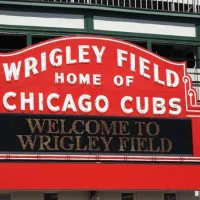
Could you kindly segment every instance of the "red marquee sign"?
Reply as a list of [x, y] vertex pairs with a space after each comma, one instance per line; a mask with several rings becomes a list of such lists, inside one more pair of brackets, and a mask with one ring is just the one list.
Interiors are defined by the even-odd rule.
[[[85, 117], [89, 119], [93, 116], [109, 119], [111, 117], [117, 117], [125, 119], [140, 118], [156, 119], [191, 120], [192, 142], [192, 155], [185, 156], [159, 155], [148, 155], [144, 156], [134, 155], [107, 155], [95, 152], [91, 155], [63, 153], [61, 154], [52, 153], [46, 154], [38, 153], [31, 153], [21, 154], [16, 152], [8, 153], [2, 152], [0, 155], [1, 160], [35, 160], [94, 161], [114, 161], [171, 162], [200, 162], [200, 134], [198, 133], [200, 129], [200, 105], [197, 104], [197, 93], [192, 87], [192, 82], [187, 73], [187, 67], [185, 62], [176, 62], [168, 60], [136, 45], [127, 42], [105, 37], [83, 36], [72, 36], [59, 38], [43, 42], [12, 53], [0, 53], [0, 64], [2, 68], [0, 72], [0, 86], [1, 84], [0, 96], [2, 100], [0, 103], [0, 116], [9, 115], [33, 115], [38, 116], [49, 115], [53, 119], [44, 119], [49, 123], [47, 132], [51, 133], [55, 133], [56, 120], [54, 119], [58, 116], [75, 117]], [[162, 147], [157, 147], [153, 147], [153, 139], [149, 139], [149, 149], [156, 152], [160, 148], [160, 151], [166, 152], [170, 147], [170, 142], [166, 139], [161, 138]], [[35, 127], [42, 133], [42, 125], [37, 118], [32, 125], [31, 119], [26, 119], [33, 134]], [[146, 131], [149, 136], [155, 136], [159, 131], [159, 127], [152, 132], [149, 121]], [[120, 139], [120, 151], [124, 150], [127, 144], [125, 140]], [[120, 120], [121, 134], [125, 134], [126, 124]], [[22, 135], [17, 135], [24, 150], [26, 145]], [[102, 144], [108, 149], [109, 142], [102, 138]], [[90, 149], [94, 148], [95, 140], [90, 138]], [[105, 130], [109, 132], [108, 125], [101, 121]], [[138, 141], [140, 150], [143, 146], [143, 141]], [[47, 143], [43, 141], [46, 149], [50, 148]], [[79, 125], [83, 125], [82, 120], [78, 120]], [[77, 136], [82, 132], [76, 129]], [[132, 142], [137, 140], [137, 138], [132, 138]], [[167, 140], [168, 147], [164, 147]], [[95, 188], [103, 188], [101, 185]], [[44, 147], [39, 146], [40, 150]], [[90, 130], [89, 133], [95, 133]], [[116, 188], [120, 188], [119, 184]], [[60, 145], [62, 148], [62, 141]]]
[[[88, 36], [80, 36], [76, 37], [65, 37], [51, 40], [11, 53], [0, 54], [0, 61], [2, 68], [0, 73], [1, 87], [0, 95], [2, 100], [0, 106], [1, 113], [46, 114], [54, 115], [59, 114], [65, 115], [113, 116], [146, 117], [165, 118], [188, 118], [200, 116], [200, 105], [197, 104], [197, 96], [196, 92], [192, 87], [191, 79], [187, 74], [186, 62], [179, 63], [168, 60], [131, 43], [109, 38]], [[196, 151], [194, 148], [194, 156]]]
[[68, 37], [60, 38], [41, 43], [13, 53], [0, 54], [0, 61], [2, 68], [0, 73], [1, 87], [0, 95], [2, 99], [0, 106], [1, 112], [18, 113], [54, 114], [75, 115], [96, 115], [119, 116], [140, 116], [163, 117], [187, 117], [200, 116], [200, 105], [197, 105], [197, 96], [196, 91], [191, 87], [191, 78], [187, 75], [186, 64], [182, 63], [173, 62], [152, 53], [147, 50], [130, 43], [109, 38], [95, 37], [81, 37]]

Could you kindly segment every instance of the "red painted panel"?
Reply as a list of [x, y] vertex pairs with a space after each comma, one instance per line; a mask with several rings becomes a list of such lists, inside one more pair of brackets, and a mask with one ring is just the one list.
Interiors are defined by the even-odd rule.
[[2, 163], [0, 166], [0, 190], [25, 190], [48, 189], [56, 189], [60, 190], [65, 189], [83, 189], [87, 190], [94, 189], [98, 190], [103, 189], [111, 190], [112, 189], [152, 189], [169, 190], [173, 189], [180, 190], [195, 190], [200, 189], [199, 179], [200, 181], [200, 165], [186, 165], [142, 164], [66, 164], [40, 163], [36, 164], [28, 163]]
[[200, 118], [193, 118], [192, 121], [192, 129], [193, 145], [193, 155], [196, 156], [200, 156]]
[[[191, 105], [196, 105], [196, 92], [191, 89], [190, 79], [187, 75], [185, 63], [179, 63], [170, 61], [136, 45], [115, 39], [100, 37], [88, 36], [90, 37], [81, 36], [77, 37], [67, 37], [55, 39], [41, 43], [13, 53], [0, 54], [0, 62], [2, 66], [0, 73], [1, 86], [0, 95], [4, 100], [0, 105], [0, 111], [5, 112], [22, 113], [69, 114], [78, 115], [82, 114], [116, 116], [141, 116], [164, 117], [186, 117], [186, 116]], [[109, 106], [102, 111], [97, 108], [97, 98], [101, 95], [106, 96]], [[87, 81], [80, 81], [80, 76], [87, 76], [91, 79]], [[147, 110], [143, 111], [144, 107], [145, 97], [149, 105]], [[105, 102], [100, 96], [100, 107], [104, 107]], [[86, 109], [88, 102], [92, 104], [92, 109]], [[25, 102], [24, 97], [30, 100]], [[200, 109], [199, 107], [192, 108], [190, 109]]]
[[[200, 156], [200, 118], [193, 117], [200, 117], [200, 105], [197, 104], [197, 97], [196, 92], [192, 87], [191, 80], [187, 75], [185, 63], [179, 63], [170, 61], [133, 44], [109, 38], [88, 36], [81, 37], [69, 37], [56, 39], [32, 46], [14, 53], [0, 54], [0, 62], [2, 69], [0, 72], [0, 100], [1, 98], [0, 109], [0, 113], [20, 113], [80, 115], [131, 116], [159, 117], [176, 118], [192, 118], [194, 152], [194, 156]], [[4, 190], [11, 189], [21, 190], [42, 189], [160, 189], [200, 189], [200, 165], [183, 165], [140, 164], [92, 164], [42, 163], [0, 163], [0, 189]], [[94, 83], [86, 84], [72, 83], [73, 81], [66, 82], [66, 76], [70, 73], [79, 78], [79, 74], [88, 74], [92, 80], [94, 74], [101, 75], [100, 85]], [[109, 104], [105, 110], [97, 109], [97, 104], [96, 97], [103, 94], [108, 100]], [[113, 82], [115, 76], [120, 75], [125, 81], [127, 76], [132, 77], [129, 83], [118, 86]], [[64, 76], [64, 83], [57, 83], [58, 79], [55, 78], [57, 73]], [[148, 98], [148, 110], [142, 113], [145, 98]], [[120, 103], [124, 96], [128, 96], [122, 106]], [[91, 110], [84, 108], [91, 102], [92, 106]], [[165, 102], [163, 107], [158, 100], [158, 97]], [[106, 107], [106, 103], [102, 103], [102, 98], [99, 107]], [[173, 87], [174, 79], [178, 80], [178, 84]], [[178, 99], [178, 102], [170, 103], [174, 98]], [[104, 46], [105, 50], [102, 56], [98, 57], [101, 53]], [[163, 109], [164, 113], [154, 112]], [[179, 107], [181, 107], [181, 111], [177, 112]], [[141, 109], [139, 107], [141, 99]], [[180, 162], [182, 158], [178, 158]]]

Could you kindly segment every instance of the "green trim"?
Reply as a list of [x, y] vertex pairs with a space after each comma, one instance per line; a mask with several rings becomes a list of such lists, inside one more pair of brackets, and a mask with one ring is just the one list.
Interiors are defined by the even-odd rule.
[[84, 15], [84, 25], [86, 26], [84, 26], [86, 31], [90, 32], [94, 30], [93, 16], [88, 13]]
[[8, 0], [10, 1], [0, 0], [0, 4], [5, 5], [12, 5], [10, 6], [17, 5], [22, 6], [37, 7], [56, 8], [66, 8], [76, 9], [81, 9], [82, 11], [88, 9], [95, 11], [97, 10], [100, 11], [104, 11], [117, 12], [135, 14], [153, 15], [177, 17], [190, 18], [200, 19], [200, 17], [199, 13], [191, 13], [183, 12], [183, 13], [168, 11], [153, 10], [143, 9], [145, 10], [139, 9], [128, 8], [118, 7], [108, 6], [94, 5], [92, 4], [88, 5], [84, 4], [80, 4], [72, 3], [74, 4], [67, 3], [63, 3], [59, 2], [55, 3], [45, 2], [36, 2], [18, 1], [14, 1]]
[[10, 31], [15, 32], [23, 32], [38, 33], [38, 32], [42, 34], [44, 33], [42, 32], [49, 33], [54, 33], [63, 34], [67, 32], [68, 33], [85, 33], [84, 29], [65, 28], [61, 28], [47, 27], [40, 27], [26, 26], [10, 25], [1, 25], [0, 23], [0, 31], [4, 30], [7, 31], [12, 32]]
[[152, 44], [150, 40], [147, 40], [147, 49], [151, 51], [152, 51]]
[[[200, 14], [199, 19], [194, 19], [186, 17], [193, 13], [188, 13], [185, 17], [184, 13], [174, 13], [171, 16], [170, 12], [156, 11], [157, 15], [152, 16], [153, 11], [141, 10], [137, 13], [135, 9], [113, 8], [112, 9], [106, 6], [111, 11], [118, 9], [121, 11], [119, 12], [104, 12], [100, 9], [105, 7], [101, 6], [97, 6], [99, 11], [90, 9], [95, 5], [83, 5], [77, 4], [57, 3], [43, 2], [5, 1], [0, 0], [0, 5], [2, 4], [1, 10], [5, 9], [6, 10], [13, 11], [17, 10], [18, 11], [34, 12], [53, 13], [78, 14], [84, 15], [84, 29], [57, 28], [51, 27], [42, 27], [22, 26], [4, 25], [0, 25], [0, 32], [7, 32], [12, 33], [27, 34], [27, 45], [31, 45], [31, 40], [30, 35], [41, 35], [58, 36], [73, 35], [86, 34], [106, 36], [113, 37], [128, 41], [135, 42], [134, 41], [147, 42], [147, 47], [150, 51], [152, 43], [184, 44], [191, 45], [200, 45]], [[186, 37], [163, 35], [144, 34], [138, 33], [118, 32], [112, 31], [108, 31], [94, 30], [94, 25], [93, 16], [101, 16], [117, 18], [117, 17], [124, 18], [132, 19], [151, 20], [160, 21], [161, 24], [166, 21], [170, 22], [174, 22], [191, 23], [196, 24], [196, 29], [197, 37]], [[177, 14], [179, 14], [184, 19], [177, 18]], [[158, 17], [158, 13], [164, 13], [167, 15], [160, 15]], [[82, 5], [86, 9], [80, 10], [80, 9]], [[149, 11], [151, 14], [144, 17]], [[68, 8], [76, 8], [76, 9], [65, 9]], [[16, 4], [18, 6], [12, 6]], [[54, 9], [58, 7], [59, 9]], [[129, 10], [130, 12], [126, 12]], [[197, 18], [196, 13], [195, 16]]]
[[200, 42], [200, 25], [199, 23], [196, 27], [196, 32], [197, 38]]
[[197, 50], [197, 68], [200, 68], [200, 47], [198, 47]]
[[85, 19], [85, 29], [87, 30], [81, 29], [75, 29], [44, 27], [34, 27], [28, 26], [0, 25], [0, 32], [21, 33], [27, 34], [27, 33], [43, 35], [43, 34], [54, 35], [72, 35], [83, 34], [100, 35], [111, 36], [119, 38], [132, 40], [139, 39], [143, 41], [150, 39], [153, 41], [164, 41], [166, 42], [173, 41], [177, 43], [194, 43], [198, 45], [200, 45], [200, 41], [199, 30], [196, 38], [188, 37], [173, 36], [163, 35], [143, 34], [139, 33], [132, 33], [120, 32], [110, 31], [92, 30], [93, 24], [91, 18], [90, 18]]
[[96, 30], [91, 33], [91, 34], [96, 35], [115, 36], [113, 37], [127, 38], [131, 39], [136, 38], [141, 38], [142, 40], [146, 40], [151, 39], [153, 43], [153, 41], [163, 41], [168, 42], [173, 41], [177, 43], [194, 43], [198, 45], [200, 45], [200, 40], [198, 40], [195, 36], [194, 38], [190, 37], [171, 36], [167, 35], [156, 35], [150, 34], [132, 33], [118, 32], [112, 31], [108, 31]]
[[[200, 47], [197, 47], [197, 56], [196, 61], [197, 59], [196, 64], [196, 68], [200, 68]], [[200, 25], [198, 25], [196, 29], [196, 32], [198, 41], [200, 41]]]
[[[184, 14], [184, 18], [182, 19], [170, 15], [169, 16], [170, 12], [163, 12], [168, 14], [165, 16], [152, 15], [144, 16], [148, 11], [146, 10], [139, 14], [133, 13], [135, 14], [128, 13], [124, 14], [124, 12], [104, 12], [101, 10], [95, 11], [90, 9], [86, 10], [80, 10], [80, 6], [84, 6], [86, 8], [90, 8], [95, 5], [87, 5], [60, 3], [40, 2], [6, 1], [0, 0], [0, 5], [2, 4], [1, 10], [17, 11], [36, 12], [51, 13], [80, 14], [84, 16], [84, 29], [57, 28], [51, 27], [40, 27], [22, 26], [18, 26], [0, 25], [0, 30], [25, 31], [26, 34], [27, 32], [34, 33], [50, 33], [48, 34], [54, 33], [63, 35], [70, 34], [92, 34], [105, 35], [117, 37], [139, 38], [143, 40], [149, 40], [147, 39], [156, 40], [164, 40], [169, 41], [174, 40], [180, 42], [186, 42], [186, 41], [190, 43], [195, 42], [200, 42], [200, 37], [198, 36], [199, 30], [200, 18], [200, 14], [198, 19], [187, 18]], [[197, 37], [186, 37], [163, 35], [144, 34], [136, 33], [117, 32], [111, 31], [106, 31], [94, 30], [94, 25], [93, 16], [101, 16], [117, 18], [123, 18], [134, 19], [147, 20], [160, 21], [160, 23], [166, 22], [174, 22], [191, 23], [196, 25]], [[76, 9], [69, 9], [65, 10], [66, 6], [70, 8], [76, 5]], [[130, 9], [119, 8], [117, 9], [124, 10], [128, 10]], [[14, 2], [17, 6], [12, 6]], [[55, 9], [58, 5], [60, 9]], [[137, 10], [131, 9], [132, 12]], [[103, 6], [98, 6], [96, 7], [100, 8]], [[50, 4], [53, 7], [49, 7]], [[177, 13], [182, 14], [183, 13]]]
[[160, 35], [150, 34], [132, 33], [124, 32], [110, 31], [94, 30], [94, 23], [93, 18], [90, 14], [86, 14], [84, 18], [84, 29], [65, 28], [45, 27], [22, 26], [14, 25], [1, 25], [0, 23], [0, 31], [6, 31], [19, 32], [21, 33], [22, 31], [26, 33], [41, 33], [39, 34], [48, 33], [54, 33], [62, 35], [69, 34], [93, 34], [114, 36], [119, 37], [117, 36], [132, 37], [130, 38], [135, 37], [143, 38], [143, 40], [146, 40], [150, 38], [153, 39], [159, 39], [183, 41], [194, 42], [200, 42], [199, 30], [199, 26], [196, 27], [197, 37], [184, 37], [180, 36]]
[[32, 44], [32, 37], [30, 33], [25, 34], [27, 35], [27, 46], [33, 45]]
[[[200, 47], [200, 40], [196, 39], [199, 37], [195, 38], [184, 37], [168, 36], [155, 35], [147, 34], [127, 33], [122, 32], [106, 31], [91, 31], [76, 29], [67, 29], [39, 27], [28, 27], [18, 26], [4, 25], [0, 25], [0, 32], [11, 33], [23, 34], [40, 35], [52, 36], [56, 36], [77, 35], [87, 34], [88, 35], [105, 36], [118, 38], [123, 40], [134, 41], [132, 42], [137, 41], [146, 42], [150, 40], [152, 44], [153, 43], [167, 43], [178, 44], [199, 45]], [[91, 29], [92, 25], [91, 24], [91, 20], [89, 23], [88, 20], [84, 20], [87, 21], [87, 29]], [[150, 46], [147, 47], [150, 48]]]

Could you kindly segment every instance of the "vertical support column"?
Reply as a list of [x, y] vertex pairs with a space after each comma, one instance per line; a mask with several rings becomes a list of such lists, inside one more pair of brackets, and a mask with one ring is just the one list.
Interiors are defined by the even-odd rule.
[[93, 32], [94, 28], [93, 17], [90, 13], [88, 13], [84, 15], [84, 28], [85, 32]]
[[196, 64], [196, 68], [200, 68], [200, 47], [197, 47], [197, 56], [196, 60], [197, 58]]
[[[197, 50], [196, 61], [196, 68], [200, 68], [200, 47], [196, 47], [198, 48], [195, 50]], [[196, 38], [198, 42], [200, 39], [200, 25], [198, 24], [196, 24]]]
[[31, 33], [27, 33], [26, 35], [27, 39], [27, 44], [25, 45], [29, 46], [32, 45], [32, 37]]
[[152, 51], [152, 42], [149, 40], [147, 40], [147, 49], [151, 51]]

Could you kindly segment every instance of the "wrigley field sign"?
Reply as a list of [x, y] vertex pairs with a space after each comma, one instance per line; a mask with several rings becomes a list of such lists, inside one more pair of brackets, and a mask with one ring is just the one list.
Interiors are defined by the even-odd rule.
[[40, 43], [15, 52], [7, 53], [0, 53], [0, 100], [0, 125], [1, 129], [0, 140], [0, 159], [62, 159], [72, 160], [97, 160], [122, 160], [133, 159], [139, 155], [141, 160], [151, 156], [151, 162], [157, 155], [163, 161], [163, 154], [169, 162], [167, 157], [188, 156], [200, 155], [199, 150], [200, 143], [198, 119], [200, 115], [200, 107], [197, 103], [197, 94], [187, 73], [186, 62], [173, 62], [131, 43], [110, 38], [87, 36], [74, 36], [58, 38]]
[[165, 119], [137, 118], [104, 117], [92, 117], [70, 116], [66, 117], [62, 116], [55, 117], [47, 115], [48, 116], [22, 115], [1, 115], [0, 118], [1, 135], [0, 146], [0, 151], [11, 152], [58, 152], [107, 153], [140, 153], [145, 154], [149, 153], [164, 154], [192, 154], [191, 121], [186, 119], [179, 119], [175, 120]]
[[1, 101], [0, 106], [0, 112], [45, 114], [86, 115], [129, 116], [177, 117], [185, 117], [187, 113], [186, 105], [191, 98], [185, 90], [190, 86], [186, 75], [184, 63], [176, 63], [165, 60], [141, 48], [134, 45], [106, 38], [86, 37], [71, 37], [57, 39], [41, 44], [33, 46], [21, 51], [8, 54], [0, 54], [0, 65], [1, 63], [0, 80], [1, 87], [0, 94]]

